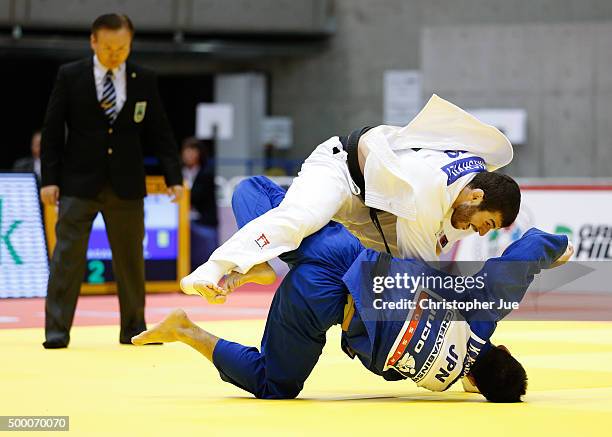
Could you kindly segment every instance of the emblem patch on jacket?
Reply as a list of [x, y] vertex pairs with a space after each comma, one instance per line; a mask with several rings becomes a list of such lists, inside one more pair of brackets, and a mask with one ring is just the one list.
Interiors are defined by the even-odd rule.
[[438, 242], [439, 245], [441, 249], [444, 249], [447, 245], [449, 241], [448, 238], [445, 233], [444, 230], [440, 230], [436, 235]]
[[134, 115], [134, 122], [137, 123], [141, 123], [144, 119], [146, 110], [147, 102], [145, 101], [139, 101], [141, 102], [136, 102], [135, 106]]
[[263, 232], [255, 241], [260, 248], [261, 249], [263, 249], [265, 246], [270, 244], [269, 240], [267, 238]]

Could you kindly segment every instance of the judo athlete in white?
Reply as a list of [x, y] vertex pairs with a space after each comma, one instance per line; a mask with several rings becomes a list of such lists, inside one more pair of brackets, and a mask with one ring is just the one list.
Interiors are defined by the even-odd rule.
[[353, 132], [349, 137], [333, 137], [318, 146], [306, 160], [281, 204], [242, 228], [212, 254], [209, 261], [181, 280], [181, 289], [188, 294], [202, 294], [210, 303], [223, 303], [227, 293], [248, 280], [248, 276], [233, 275], [223, 288], [218, 285], [221, 278], [230, 271], [244, 274], [252, 270], [260, 281], [271, 283], [276, 275], [266, 262], [282, 254], [296, 249], [304, 238], [319, 230], [331, 220], [340, 222], [368, 248], [386, 251], [395, 256], [435, 260], [442, 251], [448, 251], [457, 240], [475, 232], [485, 235], [489, 230], [509, 226], [515, 220], [520, 204], [520, 192], [517, 184], [509, 177], [491, 172], [508, 164], [513, 156], [512, 145], [499, 130], [483, 123], [460, 108], [434, 95], [411, 123], [404, 127], [382, 125]]

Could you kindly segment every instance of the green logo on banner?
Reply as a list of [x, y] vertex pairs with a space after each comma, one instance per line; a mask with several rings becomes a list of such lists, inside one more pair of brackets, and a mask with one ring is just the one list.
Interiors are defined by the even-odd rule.
[[563, 234], [567, 235], [571, 237], [573, 234], [573, 232], [571, 228], [567, 226], [563, 225], [557, 225], [554, 232], [557, 234]]
[[[24, 263], [21, 259], [11, 243], [10, 239], [11, 235], [15, 230], [23, 221], [21, 220], [16, 220], [9, 226], [7, 231], [3, 234], [2, 209], [2, 200], [0, 197], [0, 250], [3, 243], [6, 245], [8, 252], [15, 264], [19, 265]], [[0, 252], [0, 264], [2, 264], [1, 251]]]

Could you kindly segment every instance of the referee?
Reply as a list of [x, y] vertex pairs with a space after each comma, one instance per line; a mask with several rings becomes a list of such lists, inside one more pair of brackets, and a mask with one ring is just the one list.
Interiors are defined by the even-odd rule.
[[71, 327], [82, 280], [85, 274], [87, 244], [94, 219], [100, 211], [104, 220], [112, 252], [112, 264], [117, 283], [121, 316], [120, 343], [131, 344], [130, 338], [146, 329], [144, 314], [145, 303], [143, 246], [144, 230], [143, 198], [146, 193], [143, 148], [144, 144], [153, 146], [160, 160], [170, 197], [177, 202], [182, 195], [182, 179], [177, 148], [158, 93], [156, 77], [152, 72], [126, 61], [130, 53], [134, 30], [132, 23], [126, 15], [106, 14], [97, 18], [92, 25], [90, 41], [94, 56], [61, 66], [48, 104], [42, 132], [42, 178], [41, 199], [46, 204], [55, 206], [59, 200], [59, 214], [56, 229], [57, 243], [51, 261], [46, 303], [45, 348], [65, 348], [69, 345]]

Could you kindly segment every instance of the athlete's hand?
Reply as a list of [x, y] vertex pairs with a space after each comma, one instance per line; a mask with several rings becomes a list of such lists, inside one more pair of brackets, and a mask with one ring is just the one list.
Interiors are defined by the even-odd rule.
[[557, 267], [562, 265], [564, 264], [573, 256], [574, 252], [574, 247], [572, 243], [568, 241], [568, 245], [564, 254], [559, 257], [551, 266], [551, 268]]
[[48, 185], [50, 186], [45, 186], [41, 188], [40, 192], [40, 196], [43, 203], [50, 206], [55, 206], [59, 199], [59, 195], [60, 191], [59, 186], [55, 185]]
[[480, 393], [479, 389], [478, 388], [473, 381], [473, 377], [472, 377], [468, 375], [468, 376], [461, 378], [461, 381], [465, 392], [472, 393]]

